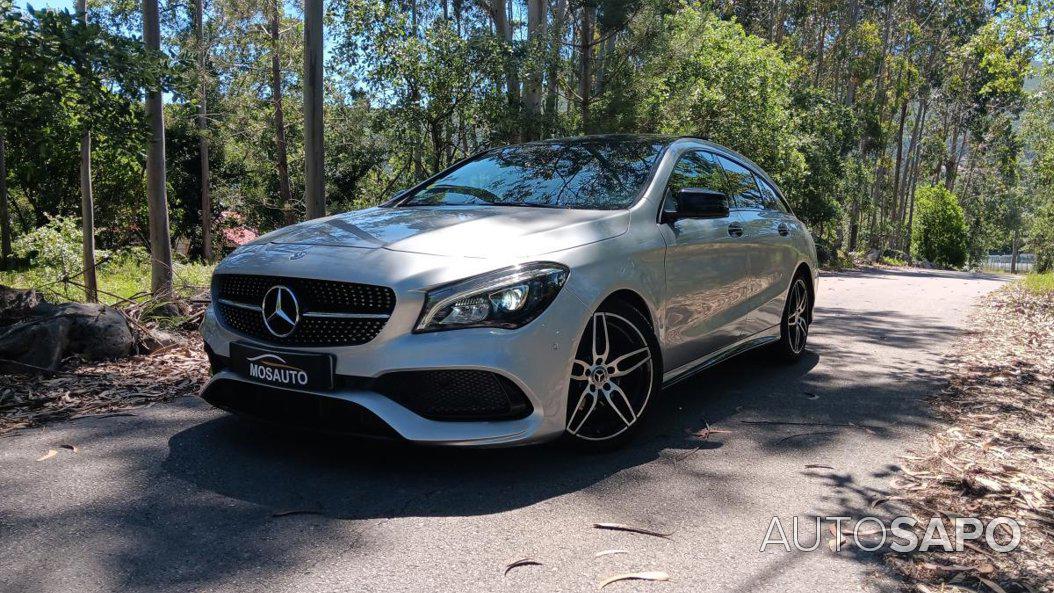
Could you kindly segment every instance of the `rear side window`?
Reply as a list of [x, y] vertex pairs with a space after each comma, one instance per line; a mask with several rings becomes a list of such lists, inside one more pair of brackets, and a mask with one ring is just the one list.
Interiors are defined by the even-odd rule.
[[762, 178], [754, 176], [759, 186], [763, 200], [763, 205], [765, 209], [786, 213], [790, 212], [784, 203], [779, 197], [774, 188]]
[[728, 179], [728, 192], [732, 197], [737, 207], [743, 208], [764, 209], [764, 199], [752, 173], [749, 169], [721, 156], [717, 156], [719, 161]]

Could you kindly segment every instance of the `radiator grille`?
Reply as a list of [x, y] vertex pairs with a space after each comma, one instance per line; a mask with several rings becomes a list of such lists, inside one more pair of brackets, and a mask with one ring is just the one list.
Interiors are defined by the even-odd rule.
[[[213, 297], [221, 322], [235, 332], [261, 341], [283, 345], [306, 346], [338, 346], [363, 344], [372, 340], [382, 330], [395, 306], [395, 294], [389, 287], [323, 280], [252, 275], [218, 274], [213, 278]], [[301, 317], [294, 331], [285, 337], [275, 337], [264, 325], [260, 307], [268, 290], [277, 285], [285, 286], [293, 291], [300, 306]], [[354, 317], [357, 315], [375, 316], [371, 317]]]

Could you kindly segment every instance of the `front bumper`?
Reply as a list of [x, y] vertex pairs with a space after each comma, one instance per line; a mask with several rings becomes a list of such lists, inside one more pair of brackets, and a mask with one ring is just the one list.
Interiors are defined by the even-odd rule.
[[[341, 381], [334, 390], [319, 391], [282, 389], [288, 394], [300, 394], [306, 401], [339, 400], [367, 412], [365, 419], [369, 432], [356, 425], [362, 414], [349, 414], [347, 431], [340, 430], [340, 414], [328, 414], [323, 427], [327, 432], [374, 433], [373, 416], [396, 436], [417, 443], [472, 446], [496, 446], [533, 443], [553, 439], [564, 432], [571, 361], [581, 332], [591, 311], [571, 290], [563, 290], [541, 316], [522, 328], [511, 330], [480, 328], [417, 334], [410, 333], [420, 307], [420, 299], [403, 298], [382, 332], [373, 340], [363, 345], [326, 348], [296, 348], [303, 352], [323, 352], [335, 355], [335, 371], [338, 376], [364, 378], [360, 385]], [[425, 418], [387, 396], [369, 388], [371, 380], [399, 371], [450, 370], [487, 370], [508, 379], [523, 392], [530, 404], [530, 413], [524, 417], [500, 420], [438, 420]], [[262, 393], [274, 389], [224, 368], [214, 375], [202, 395], [220, 408], [235, 409], [242, 407], [226, 405], [210, 392], [222, 389], [224, 398], [260, 398]], [[230, 344], [235, 341], [258, 347], [291, 350], [287, 347], [270, 346], [240, 335], [219, 322], [211, 306], [201, 326], [206, 345], [219, 357], [230, 357]], [[424, 390], [415, 397], [428, 398], [430, 394]]]

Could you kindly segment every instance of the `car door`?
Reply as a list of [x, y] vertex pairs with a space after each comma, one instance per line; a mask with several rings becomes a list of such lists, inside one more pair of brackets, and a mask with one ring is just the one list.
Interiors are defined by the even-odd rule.
[[[739, 215], [733, 211], [728, 217], [705, 219], [683, 218], [661, 223], [661, 231], [666, 244], [666, 305], [664, 311], [664, 357], [667, 370], [673, 370], [711, 354], [735, 342], [744, 332], [742, 325], [749, 309], [745, 302], [743, 286], [749, 282], [749, 252], [742, 242], [742, 227]], [[673, 192], [685, 188], [704, 188], [724, 190], [727, 182], [713, 156], [704, 150], [692, 150], [680, 156], [667, 182], [663, 205], [664, 211], [675, 212], [677, 207]]]
[[749, 252], [750, 281], [745, 285], [744, 291], [750, 311], [742, 325], [745, 335], [752, 335], [769, 328], [779, 322], [780, 309], [773, 322], [770, 303], [774, 296], [773, 291], [782, 280], [780, 246], [784, 241], [779, 226], [783, 222], [779, 212], [765, 209], [766, 199], [753, 171], [744, 165], [721, 154], [718, 161], [729, 180], [730, 190], [743, 226], [743, 244]]
[[798, 261], [797, 241], [806, 229], [791, 212], [786, 202], [773, 185], [760, 175], [755, 174], [755, 178], [762, 196], [762, 210], [759, 218], [765, 221], [767, 235], [771, 238], [769, 244], [772, 252], [766, 263], [771, 266], [763, 276], [768, 280], [764, 290], [765, 301], [760, 312], [763, 322], [770, 326], [778, 324], [781, 320], [785, 301], [784, 291], [789, 287], [792, 275], [796, 269]]

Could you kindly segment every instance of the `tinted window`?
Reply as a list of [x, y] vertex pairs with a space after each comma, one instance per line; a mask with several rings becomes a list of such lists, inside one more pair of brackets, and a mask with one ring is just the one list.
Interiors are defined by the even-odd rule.
[[672, 197], [673, 193], [685, 188], [705, 188], [722, 190], [726, 184], [723, 174], [711, 154], [701, 151], [687, 152], [680, 157], [673, 170], [668, 181], [664, 211], [676, 211], [676, 204]]
[[649, 176], [652, 167], [665, 147], [666, 141], [644, 138], [592, 138], [548, 142], [509, 147], [488, 152], [434, 180], [398, 205], [403, 206], [437, 205], [446, 206], [479, 205], [502, 206], [526, 206], [583, 209], [622, 209], [632, 205]]
[[773, 187], [761, 177], [754, 176], [759, 186], [763, 201], [763, 205], [765, 209], [787, 213], [788, 211], [784, 204]]
[[763, 199], [751, 171], [737, 163], [720, 156], [717, 157], [728, 178], [729, 188], [728, 192], [733, 198], [737, 207], [763, 209]]

